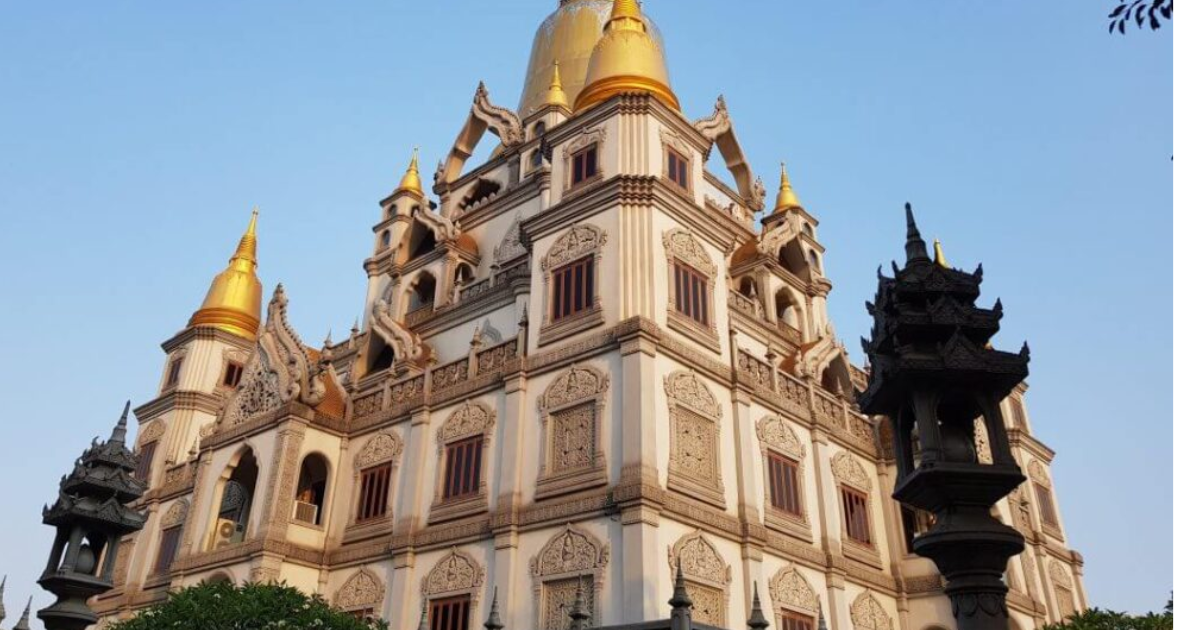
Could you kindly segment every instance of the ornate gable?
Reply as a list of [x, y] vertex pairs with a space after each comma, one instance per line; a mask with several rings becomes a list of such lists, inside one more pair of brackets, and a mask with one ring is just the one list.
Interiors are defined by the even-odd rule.
[[422, 593], [427, 597], [448, 593], [472, 591], [482, 586], [484, 582], [484, 570], [477, 562], [468, 555], [453, 549], [434, 565], [426, 577], [422, 579], [421, 588]]
[[855, 457], [842, 450], [832, 460], [833, 476], [841, 482], [868, 493], [872, 486], [869, 475]]
[[692, 371], [678, 371], [667, 376], [665, 387], [668, 398], [674, 402], [680, 403], [712, 419], [718, 419], [722, 417], [722, 412], [720, 404], [704, 382]]
[[468, 402], [455, 411], [451, 417], [438, 429], [438, 441], [443, 444], [462, 438], [482, 433], [487, 438], [495, 422], [495, 412], [483, 405], [475, 402]]
[[758, 438], [763, 446], [772, 448], [784, 454], [789, 455], [797, 459], [803, 459], [805, 455], [805, 447], [785, 420], [775, 416], [770, 416], [762, 419], [757, 423], [756, 430]]
[[589, 254], [598, 253], [605, 244], [607, 239], [605, 232], [597, 227], [589, 224], [573, 225], [572, 227], [555, 241], [547, 253], [542, 259], [541, 266], [544, 271], [549, 271], [561, 265]]
[[190, 505], [187, 499], [182, 499], [172, 504], [171, 506], [163, 516], [160, 522], [160, 527], [165, 529], [183, 524], [187, 517]]
[[607, 391], [609, 386], [609, 380], [607, 375], [592, 367], [572, 365], [568, 370], [557, 377], [539, 398], [539, 406], [544, 410], [554, 409], [575, 402], [593, 399]]
[[668, 562], [672, 572], [676, 571], [676, 566], [681, 564], [685, 577], [698, 580], [703, 583], [723, 589], [732, 581], [731, 568], [724, 560], [713, 544], [702, 533], [698, 531], [681, 537], [668, 552]]
[[673, 258], [700, 271], [713, 279], [717, 272], [717, 267], [699, 241], [690, 232], [677, 228], [664, 233], [663, 238], [664, 246], [669, 255]]
[[355, 467], [360, 469], [392, 460], [399, 452], [402, 447], [402, 440], [390, 432], [385, 432], [372, 437], [354, 458]]
[[528, 251], [520, 239], [520, 229], [523, 218], [519, 211], [511, 225], [505, 233], [500, 244], [497, 245], [494, 250], [494, 256], [495, 262], [499, 264], [527, 255]]
[[531, 559], [530, 568], [531, 575], [536, 578], [561, 575], [575, 575], [586, 572], [592, 572], [607, 566], [610, 554], [608, 545], [603, 543], [587, 532], [568, 524], [564, 530], [550, 539], [538, 554]]
[[863, 592], [856, 598], [851, 607], [851, 619], [854, 630], [891, 630], [893, 626], [891, 618], [876, 598], [870, 592]]
[[385, 596], [385, 589], [381, 580], [371, 572], [364, 570], [360, 570], [344, 583], [342, 587], [338, 590], [333, 599], [334, 606], [343, 610], [357, 610], [367, 608], [375, 608], [381, 605]]
[[769, 582], [769, 590], [772, 601], [776, 606], [782, 605], [816, 615], [821, 607], [819, 598], [814, 590], [797, 567], [789, 566], [779, 570]]

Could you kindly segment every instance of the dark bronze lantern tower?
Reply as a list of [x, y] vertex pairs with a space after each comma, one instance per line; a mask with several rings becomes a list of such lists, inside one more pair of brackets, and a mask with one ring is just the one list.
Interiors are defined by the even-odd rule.
[[144, 493], [146, 487], [133, 476], [138, 460], [125, 444], [129, 403], [106, 443], [95, 440], [76, 462], [73, 472], [61, 479], [57, 502], [43, 510], [43, 522], [58, 529], [47, 567], [38, 583], [58, 598], [54, 604], [38, 612], [48, 630], [82, 630], [97, 621], [98, 617], [88, 608], [87, 599], [111, 589], [118, 542], [123, 535], [139, 530], [144, 525], [145, 516], [126, 506]]
[[[999, 300], [991, 310], [976, 307], [983, 267], [970, 274], [932, 260], [917, 228], [910, 207], [906, 205], [908, 229], [907, 262], [902, 270], [893, 263], [894, 279], [880, 275], [876, 299], [866, 307], [874, 319], [871, 339], [862, 343], [872, 365], [868, 389], [858, 397], [863, 412], [889, 417], [899, 473], [893, 497], [904, 504], [931, 512], [937, 520], [930, 530], [914, 540], [915, 552], [934, 561], [944, 576], [959, 630], [1006, 630], [1008, 613], [1005, 602], [1007, 587], [1002, 579], [1009, 558], [1021, 552], [1025, 543], [1021, 534], [992, 517], [991, 508], [1026, 480], [1012, 456], [999, 404], [1028, 375], [1028, 346], [1016, 354], [994, 350], [988, 340], [998, 332], [1002, 311]], [[990, 445], [990, 453], [979, 452]]]

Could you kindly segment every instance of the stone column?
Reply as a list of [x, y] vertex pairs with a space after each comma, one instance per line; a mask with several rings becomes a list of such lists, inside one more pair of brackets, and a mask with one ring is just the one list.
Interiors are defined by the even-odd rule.
[[493, 589], [499, 588], [495, 606], [503, 619], [512, 619], [511, 611], [514, 598], [522, 597], [516, 586], [519, 582], [518, 540], [517, 516], [522, 502], [522, 463], [527, 456], [524, 451], [524, 427], [533, 422], [532, 418], [527, 419], [527, 390], [528, 382], [524, 372], [519, 372], [506, 380], [504, 410], [499, 432], [500, 439], [497, 449], [504, 474], [499, 475], [497, 506], [493, 518], [494, 553], [495, 557], [492, 569], [489, 573]]
[[422, 515], [427, 514], [429, 503], [425, 490], [428, 478], [434, 474], [435, 460], [433, 455], [434, 441], [429, 408], [421, 407], [412, 412], [404, 463], [400, 476], [402, 488], [397, 509], [397, 522], [395, 528], [393, 560], [394, 570], [387, 608], [392, 625], [397, 630], [415, 630], [419, 622], [421, 605], [420, 576], [416, 575], [414, 537], [421, 525]]

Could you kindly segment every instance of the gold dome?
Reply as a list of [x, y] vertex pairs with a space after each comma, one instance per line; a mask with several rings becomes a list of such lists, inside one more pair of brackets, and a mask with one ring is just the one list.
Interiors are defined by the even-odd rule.
[[414, 194], [419, 197], [424, 197], [418, 167], [418, 149], [414, 148], [410, 163], [399, 185], [395, 192], [409, 192]]
[[781, 179], [780, 188], [777, 196], [776, 205], [773, 213], [778, 213], [793, 209], [803, 209], [795, 192], [791, 185], [789, 176], [786, 169], [786, 165], [781, 163]]
[[[559, 63], [562, 86], [568, 104], [572, 104], [584, 87], [589, 63], [594, 49], [612, 12], [613, 0], [560, 0], [558, 9], [541, 24], [534, 39], [518, 113], [524, 118], [543, 106], [553, 79], [555, 61]], [[642, 18], [651, 39], [662, 49], [661, 36], [651, 20]]]
[[615, 0], [611, 17], [605, 26], [604, 34], [596, 45], [589, 63], [584, 88], [576, 99], [574, 110], [580, 111], [621, 93], [631, 92], [648, 93], [674, 109], [679, 110], [681, 106], [671, 88], [662, 46], [650, 36], [637, 0]]
[[189, 321], [189, 327], [208, 327], [220, 329], [250, 340], [256, 339], [260, 323], [262, 286], [256, 275], [257, 225], [258, 211], [255, 207], [248, 227], [229, 262], [228, 267], [214, 278], [204, 302]]

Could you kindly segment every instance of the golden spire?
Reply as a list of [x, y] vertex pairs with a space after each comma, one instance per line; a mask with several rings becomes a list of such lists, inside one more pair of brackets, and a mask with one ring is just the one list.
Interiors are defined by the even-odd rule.
[[409, 192], [414, 194], [419, 197], [423, 197], [424, 195], [421, 184], [420, 176], [418, 168], [418, 155], [419, 147], [415, 147], [412, 156], [410, 163], [396, 191], [399, 192]]
[[570, 106], [562, 83], [559, 62], [555, 60], [552, 80], [547, 92], [546, 99], [544, 105], [549, 106], [558, 106], [569, 110]]
[[780, 188], [777, 197], [776, 206], [773, 213], [778, 213], [793, 209], [803, 209], [792, 187], [788, 173], [786, 168], [786, 164], [781, 163], [781, 179]]
[[255, 339], [258, 333], [261, 311], [261, 284], [255, 273], [257, 265], [257, 230], [258, 210], [255, 206], [248, 226], [229, 262], [228, 267], [214, 278], [204, 302], [189, 321], [189, 327], [206, 327], [217, 328], [248, 339]]
[[589, 64], [584, 87], [575, 101], [574, 111], [580, 111], [600, 103], [618, 94], [632, 92], [649, 94], [675, 110], [680, 110], [679, 101], [670, 87], [669, 78], [662, 49], [649, 33], [637, 0], [615, 0], [611, 16], [604, 29], [604, 34], [594, 48]]
[[946, 259], [939, 239], [935, 238], [934, 245], [934, 253], [935, 263], [939, 266], [945, 268], [949, 268], [949, 265]]

